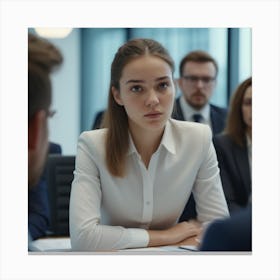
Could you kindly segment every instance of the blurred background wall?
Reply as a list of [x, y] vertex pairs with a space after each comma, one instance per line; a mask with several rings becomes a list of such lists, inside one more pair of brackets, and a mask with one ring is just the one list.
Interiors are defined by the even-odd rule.
[[[47, 38], [60, 49], [64, 57], [64, 63], [60, 70], [54, 73], [52, 77], [53, 85], [53, 101], [52, 108], [58, 112], [50, 121], [50, 140], [61, 144], [64, 155], [75, 155], [78, 136], [83, 130], [90, 130], [94, 119], [97, 112], [106, 108], [107, 99], [110, 76], [110, 66], [117, 49], [126, 41], [132, 38], [142, 37], [155, 39], [163, 44], [169, 51], [175, 62], [176, 67], [175, 78], [179, 77], [178, 67], [181, 59], [190, 51], [200, 49], [208, 52], [218, 61], [219, 69], [216, 89], [210, 102], [219, 106], [227, 107], [231, 95], [238, 84], [252, 74], [252, 41], [250, 28], [74, 28], [66, 38]], [[35, 28], [29, 28], [29, 32], [36, 33]], [[177, 95], [181, 94], [177, 90]]]

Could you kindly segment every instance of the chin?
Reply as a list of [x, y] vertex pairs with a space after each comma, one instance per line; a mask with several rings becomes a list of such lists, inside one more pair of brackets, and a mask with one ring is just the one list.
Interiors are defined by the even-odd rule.
[[203, 101], [199, 101], [191, 102], [190, 105], [196, 109], [200, 109], [205, 106], [207, 102], [204, 100]]
[[166, 121], [163, 122], [163, 121], [158, 122], [160, 121], [156, 122], [151, 122], [148, 124], [147, 124], [146, 128], [153, 131], [157, 130], [161, 130], [165, 127]]

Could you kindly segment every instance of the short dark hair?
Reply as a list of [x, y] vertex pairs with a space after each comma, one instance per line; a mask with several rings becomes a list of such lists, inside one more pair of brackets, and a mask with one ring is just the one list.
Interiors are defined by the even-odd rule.
[[32, 119], [35, 113], [41, 110], [48, 110], [51, 103], [51, 84], [49, 75], [54, 69], [62, 63], [63, 59], [61, 54], [59, 50], [52, 44], [48, 41], [29, 33], [28, 36], [28, 120]]
[[200, 50], [196, 50], [189, 53], [181, 60], [179, 68], [180, 76], [181, 78], [183, 75], [183, 69], [186, 63], [188, 62], [192, 62], [203, 63], [211, 62], [213, 63], [216, 70], [216, 77], [218, 73], [218, 65], [216, 61], [211, 55], [204, 51]]

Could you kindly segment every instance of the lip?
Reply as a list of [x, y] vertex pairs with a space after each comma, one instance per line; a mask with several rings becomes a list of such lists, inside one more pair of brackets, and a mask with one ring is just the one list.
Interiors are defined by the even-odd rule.
[[157, 112], [151, 112], [144, 115], [144, 117], [151, 118], [156, 118], [162, 115], [162, 114], [163, 113], [159, 112], [155, 111]]
[[199, 94], [194, 94], [193, 97], [203, 98], [206, 97], [202, 94], [198, 93]]

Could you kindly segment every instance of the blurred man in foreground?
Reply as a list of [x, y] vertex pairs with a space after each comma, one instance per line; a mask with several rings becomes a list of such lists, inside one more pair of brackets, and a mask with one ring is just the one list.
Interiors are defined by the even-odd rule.
[[[51, 103], [51, 88], [50, 73], [58, 66], [62, 63], [63, 58], [59, 50], [49, 42], [34, 35], [28, 33], [28, 188], [31, 189], [37, 184], [44, 167], [49, 146], [48, 137], [48, 118], [53, 116], [54, 112], [50, 109]], [[29, 236], [29, 249], [32, 250], [30, 240], [30, 233]]]

